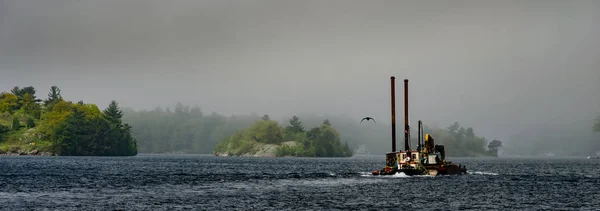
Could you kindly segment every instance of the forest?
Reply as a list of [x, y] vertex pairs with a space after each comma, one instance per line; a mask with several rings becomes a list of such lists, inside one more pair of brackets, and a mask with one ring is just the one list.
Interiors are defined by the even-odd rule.
[[[193, 107], [177, 103], [173, 108], [169, 107], [138, 111], [131, 109], [124, 108], [123, 121], [133, 126], [132, 134], [138, 141], [138, 151], [144, 153], [191, 153], [212, 154], [218, 142], [226, 139], [237, 132], [251, 127], [264, 116], [269, 114], [259, 115], [255, 113], [244, 115], [236, 115], [226, 116], [214, 112], [206, 113], [199, 107]], [[389, 151], [391, 147], [390, 126], [382, 123], [372, 124], [360, 124], [360, 118], [354, 118], [346, 116], [299, 114], [295, 117], [300, 119], [305, 128], [311, 128], [320, 127], [326, 118], [339, 134], [340, 143], [347, 144], [352, 151], [362, 145], [372, 154], [383, 154]], [[428, 127], [425, 123], [424, 132], [432, 135], [435, 139], [437, 144], [445, 144], [448, 156], [496, 156], [498, 149], [503, 146], [500, 140], [489, 140], [476, 134], [473, 128], [461, 126], [457, 121], [446, 128]], [[276, 121], [280, 125], [287, 125], [290, 120], [289, 117]], [[414, 134], [411, 138], [411, 146], [416, 147], [416, 131], [410, 131]], [[403, 133], [399, 133], [397, 146], [403, 146], [400, 142], [403, 138]]]
[[101, 112], [95, 104], [87, 104], [81, 101], [74, 103], [63, 99], [60, 88], [56, 86], [51, 87], [48, 96], [44, 101], [36, 96], [36, 89], [31, 86], [21, 88], [15, 87], [9, 92], [0, 92], [0, 154], [20, 154], [35, 155], [39, 154], [81, 156], [131, 156], [137, 154], [137, 144], [131, 133], [132, 126], [122, 122], [123, 113], [117, 102], [113, 101]]

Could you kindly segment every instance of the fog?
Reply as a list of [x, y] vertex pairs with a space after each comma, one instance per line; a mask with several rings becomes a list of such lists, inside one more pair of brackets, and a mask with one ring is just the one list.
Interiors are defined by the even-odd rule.
[[102, 109], [113, 99], [122, 106], [137, 109], [152, 109], [158, 106], [171, 106], [178, 102], [225, 114], [248, 114], [252, 112], [278, 117], [284, 117], [301, 113], [345, 115], [360, 119], [365, 116], [373, 116], [384, 128], [389, 121], [389, 76], [397, 77], [397, 119], [402, 120], [402, 79], [409, 78], [410, 120], [415, 128], [417, 120], [443, 127], [456, 121], [474, 128], [477, 133], [490, 139], [508, 140], [511, 136], [529, 128], [536, 128], [555, 123], [591, 128], [591, 122], [600, 112], [600, 23], [600, 1], [593, 0], [567, 1], [536, 0], [524, 1], [395, 1], [305, 0], [239, 1], [87, 0], [0, 0], [0, 89], [5, 92], [16, 86], [34, 86], [43, 98], [52, 84], [60, 86], [64, 98], [98, 104]]

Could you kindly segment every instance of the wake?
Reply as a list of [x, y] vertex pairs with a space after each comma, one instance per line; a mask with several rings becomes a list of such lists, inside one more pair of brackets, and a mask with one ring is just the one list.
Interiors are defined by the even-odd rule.
[[[419, 175], [411, 176], [407, 175], [402, 172], [397, 173], [393, 175], [374, 175], [373, 176], [371, 172], [360, 172], [360, 176], [363, 177], [385, 178], [403, 178], [422, 177], [433, 177], [435, 176], [427, 175]], [[497, 176], [500, 174], [491, 172], [476, 171], [470, 172], [472, 171], [467, 171], [468, 176], [469, 175], [482, 175]], [[437, 175], [440, 176], [445, 176], [443, 175]]]

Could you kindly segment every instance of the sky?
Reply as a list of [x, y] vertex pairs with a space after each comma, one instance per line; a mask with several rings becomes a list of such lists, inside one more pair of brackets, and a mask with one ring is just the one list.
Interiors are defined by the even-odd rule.
[[171, 106], [178, 102], [202, 107], [205, 112], [215, 111], [224, 114], [248, 114], [252, 112], [274, 116], [288, 116], [303, 113], [356, 116], [357, 121], [370, 115], [380, 122], [390, 122], [390, 76], [396, 76], [397, 120], [403, 121], [403, 79], [409, 79], [409, 111], [411, 125], [422, 119], [426, 123], [443, 127], [455, 121], [474, 128], [475, 132], [486, 137], [504, 139], [523, 129], [555, 122], [570, 123], [589, 121], [600, 114], [600, 23], [600, 1], [594, 0], [503, 0], [404, 1], [308, 0], [250, 0], [246, 1], [214, 0], [79, 0], [0, 0], [0, 90], [8, 91], [15, 86], [34, 86], [42, 98], [53, 84], [60, 87], [65, 99], [98, 104], [102, 109], [113, 99], [122, 106], [137, 109], [152, 109], [158, 106]]

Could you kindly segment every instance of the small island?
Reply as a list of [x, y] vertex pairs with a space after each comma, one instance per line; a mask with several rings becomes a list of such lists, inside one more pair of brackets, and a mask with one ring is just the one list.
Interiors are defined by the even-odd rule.
[[106, 109], [102, 111], [94, 104], [87, 104], [81, 101], [74, 103], [63, 99], [58, 87], [52, 86], [46, 100], [37, 99], [34, 87], [30, 86], [22, 88], [16, 87], [9, 92], [0, 92], [0, 155], [50, 155], [73, 156], [132, 156], [137, 154], [136, 140], [131, 136], [131, 126], [121, 123], [123, 114], [116, 101], [112, 101]]
[[245, 129], [239, 130], [232, 135], [219, 142], [215, 148], [213, 154], [217, 156], [236, 156], [259, 157], [350, 157], [354, 154], [349, 147], [347, 141], [344, 145], [340, 141], [340, 135], [327, 119], [319, 126], [306, 131], [304, 127], [297, 116], [293, 116], [289, 121], [290, 125], [284, 128], [276, 121], [270, 120], [269, 115], [265, 115], [250, 127]]

